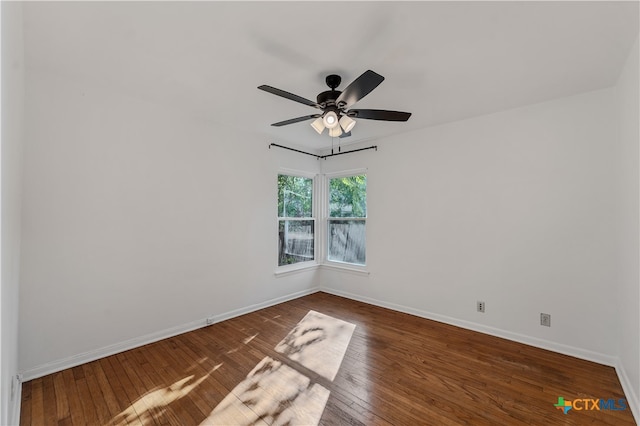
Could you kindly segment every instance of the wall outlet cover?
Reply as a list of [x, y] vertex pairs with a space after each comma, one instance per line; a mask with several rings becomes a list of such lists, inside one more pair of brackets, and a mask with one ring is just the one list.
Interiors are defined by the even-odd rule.
[[540, 324], [543, 326], [551, 327], [551, 316], [550, 314], [542, 313], [540, 315]]

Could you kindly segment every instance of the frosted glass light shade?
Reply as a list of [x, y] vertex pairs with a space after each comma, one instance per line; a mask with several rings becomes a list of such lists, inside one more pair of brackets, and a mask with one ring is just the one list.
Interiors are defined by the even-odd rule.
[[326, 128], [331, 129], [332, 129], [339, 125], [339, 123], [337, 115], [334, 111], [329, 111], [331, 112], [326, 113], [323, 118], [323, 123]]
[[311, 125], [318, 134], [322, 134], [322, 133], [325, 128], [324, 124], [323, 123], [323, 118], [321, 117], [319, 117], [311, 123]]
[[337, 126], [329, 130], [329, 135], [332, 137], [337, 137], [341, 135], [342, 134], [342, 130], [340, 126]]
[[346, 133], [351, 131], [357, 122], [351, 118], [345, 115], [340, 118], [339, 122], [343, 129]]

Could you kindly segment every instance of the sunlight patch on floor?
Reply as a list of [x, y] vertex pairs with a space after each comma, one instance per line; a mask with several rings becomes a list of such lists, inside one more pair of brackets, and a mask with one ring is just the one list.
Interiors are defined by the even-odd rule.
[[222, 363], [215, 365], [208, 373], [194, 381], [194, 374], [179, 380], [164, 388], [155, 389], [142, 396], [125, 410], [111, 420], [111, 424], [117, 425], [140, 421], [143, 425], [150, 424], [154, 424], [153, 415], [161, 415], [166, 411], [166, 407], [175, 401], [181, 399], [193, 390], [209, 377], [212, 373], [221, 367]]
[[325, 388], [318, 384], [312, 384], [309, 378], [290, 367], [269, 357], [265, 357], [249, 374], [246, 379], [235, 387], [200, 425], [259, 424], [289, 424], [312, 425], [318, 424], [329, 396], [329, 391]]
[[275, 347], [276, 351], [285, 355], [290, 359], [317, 373], [333, 382], [339, 369], [354, 331], [355, 325], [333, 317], [314, 311], [309, 311], [306, 315], [288, 335]]
[[245, 345], [251, 342], [254, 338], [258, 336], [259, 333], [255, 333], [255, 334], [244, 339], [243, 338], [243, 342]]
[[[328, 380], [333, 381], [339, 369], [355, 329], [355, 325], [311, 310], [275, 348], [277, 352], [287, 356], [286, 364], [267, 356], [261, 360], [242, 382], [237, 385], [200, 425], [318, 425], [331, 392], [318, 383], [313, 383], [310, 378], [296, 370], [296, 366], [300, 365], [315, 372]], [[258, 335], [245, 338], [245, 345]]]

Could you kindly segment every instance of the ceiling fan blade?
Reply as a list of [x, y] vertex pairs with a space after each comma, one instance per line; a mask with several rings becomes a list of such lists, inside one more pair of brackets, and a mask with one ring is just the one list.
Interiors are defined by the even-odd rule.
[[341, 95], [336, 100], [336, 104], [344, 103], [344, 107], [347, 108], [357, 102], [368, 94], [380, 84], [384, 81], [384, 77], [370, 70], [367, 70], [342, 91]]
[[343, 132], [339, 137], [339, 138], [343, 138], [350, 137], [351, 135], [351, 131], [347, 132]]
[[308, 120], [315, 118], [317, 118], [321, 116], [321, 114], [316, 114], [312, 115], [309, 115], [291, 119], [271, 124], [274, 126], [278, 127], [295, 123]]
[[360, 109], [358, 110], [352, 110], [348, 111], [348, 115], [356, 118], [386, 121], [407, 121], [412, 114], [407, 112], [393, 111], [384, 110], [368, 109]]
[[315, 102], [291, 93], [266, 85], [258, 86], [258, 89], [271, 93], [275, 95], [283, 97], [287, 99], [292, 100], [316, 108], [321, 109], [321, 106]]

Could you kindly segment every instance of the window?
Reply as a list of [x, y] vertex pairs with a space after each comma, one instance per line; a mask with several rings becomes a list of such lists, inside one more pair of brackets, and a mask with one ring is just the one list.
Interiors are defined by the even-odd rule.
[[278, 231], [279, 235], [278, 266], [290, 265], [295, 263], [311, 261], [315, 259], [314, 254], [315, 240], [314, 242], [315, 219], [313, 213], [313, 179], [306, 177], [278, 174]]
[[333, 177], [328, 180], [329, 204], [329, 213], [327, 221], [327, 260], [360, 265], [365, 265], [366, 254], [365, 245], [365, 229], [367, 213], [366, 192], [367, 181], [366, 174], [360, 174], [344, 177]]

